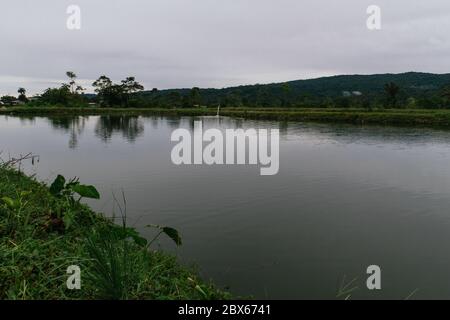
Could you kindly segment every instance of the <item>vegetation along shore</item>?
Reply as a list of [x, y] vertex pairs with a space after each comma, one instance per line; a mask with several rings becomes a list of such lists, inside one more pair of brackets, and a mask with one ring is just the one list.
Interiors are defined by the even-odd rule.
[[[95, 187], [82, 185], [76, 180], [67, 181], [59, 175], [49, 187], [13, 168], [10, 164], [3, 163], [0, 167], [0, 299], [227, 299], [230, 295], [199, 279], [196, 273], [190, 269], [179, 264], [174, 256], [152, 249], [154, 243], [143, 238], [132, 228], [128, 227], [123, 218], [122, 223], [117, 223], [94, 212], [87, 206], [78, 201], [82, 198], [100, 198]], [[67, 268], [73, 265], [79, 266], [81, 273], [81, 290], [70, 290], [67, 286]], [[170, 237], [177, 245], [181, 245], [181, 239], [175, 229], [157, 226], [148, 226], [155, 229], [155, 233]]]
[[[370, 124], [412, 126], [443, 127], [450, 127], [450, 110], [442, 109], [438, 110], [420, 109], [382, 109], [376, 110], [354, 109], [337, 109], [301, 108], [303, 109], [291, 108], [287, 109], [283, 108], [221, 108], [220, 115], [247, 119], [289, 121], [334, 122], [358, 124]], [[22, 106], [16, 107], [0, 108], [0, 115], [45, 116], [52, 116], [103, 115], [126, 115], [130, 116], [149, 115], [172, 116], [209, 116], [217, 114], [217, 108], [110, 108], [88, 107], [60, 108], [62, 107], [31, 107]]]
[[29, 97], [25, 88], [19, 88], [17, 97], [8, 95], [0, 97], [0, 114], [21, 115], [88, 115], [105, 114], [191, 116], [216, 115], [220, 106], [220, 115], [250, 119], [261, 119], [287, 121], [343, 122], [358, 124], [369, 124], [450, 127], [450, 74], [436, 74], [412, 72], [399, 74], [357, 75], [346, 75], [306, 80], [289, 81], [282, 83], [249, 85], [219, 89], [204, 89], [196, 87], [189, 89], [156, 89], [147, 90], [131, 75], [118, 83], [103, 74], [91, 84], [93, 93], [85, 93], [86, 89], [79, 85], [76, 73], [67, 71], [68, 81], [59, 87], [46, 89], [42, 93]]

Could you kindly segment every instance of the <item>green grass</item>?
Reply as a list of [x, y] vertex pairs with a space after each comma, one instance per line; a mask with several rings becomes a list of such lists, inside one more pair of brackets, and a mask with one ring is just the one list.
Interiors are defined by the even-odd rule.
[[[301, 109], [285, 108], [266, 108], [262, 109], [248, 108], [224, 108], [220, 110], [222, 116], [226, 116], [251, 119], [286, 121], [336, 122], [359, 124], [376, 124], [410, 126], [425, 126], [450, 127], [450, 110], [400, 109], [380, 109], [371, 111], [363, 109], [328, 109], [324, 108], [320, 109], [306, 108]], [[29, 107], [12, 107], [0, 109], [0, 114], [19, 115], [100, 115], [104, 114], [127, 115], [150, 115], [173, 116], [194, 116], [215, 115], [217, 111], [213, 108], [166, 109], [150, 108], [98, 108], [94, 107], [86, 108]]]
[[[179, 264], [175, 257], [143, 246], [123, 235], [124, 227], [113, 223], [77, 201], [67, 202], [64, 197], [53, 196], [45, 185], [11, 168], [0, 166], [0, 200], [0, 230], [0, 299], [227, 299], [231, 295], [199, 279], [193, 270]], [[66, 285], [67, 277], [66, 270], [69, 265], [78, 265], [81, 269], [81, 290], [69, 290]], [[70, 228], [65, 222], [69, 213], [71, 218]]]

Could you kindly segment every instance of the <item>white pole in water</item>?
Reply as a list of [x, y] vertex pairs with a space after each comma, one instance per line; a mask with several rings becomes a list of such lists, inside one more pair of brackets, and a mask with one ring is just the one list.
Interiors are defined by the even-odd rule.
[[217, 115], [215, 116], [219, 117], [220, 111], [220, 105], [219, 103], [217, 110]]

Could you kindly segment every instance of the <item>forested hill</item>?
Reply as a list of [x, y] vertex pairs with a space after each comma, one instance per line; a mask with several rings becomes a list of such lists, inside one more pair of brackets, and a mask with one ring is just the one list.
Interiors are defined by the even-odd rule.
[[407, 94], [413, 95], [424, 90], [438, 90], [445, 86], [450, 84], [450, 73], [446, 74], [416, 73], [410, 71], [409, 73], [395, 74], [358, 75], [344, 75], [306, 80], [301, 80], [288, 82], [293, 89], [297, 91], [309, 92], [314, 95], [333, 96], [341, 96], [343, 91], [358, 91], [364, 94], [375, 94], [383, 93], [385, 84], [392, 82], [396, 83]]
[[305, 80], [299, 80], [282, 83], [248, 85], [221, 89], [179, 89], [146, 91], [141, 94], [141, 98], [152, 105], [168, 105], [179, 106], [196, 104], [200, 105], [211, 106], [220, 104], [224, 106], [284, 107], [296, 106], [348, 106], [348, 104], [383, 104], [386, 97], [386, 84], [393, 83], [400, 88], [397, 97], [399, 103], [420, 103], [424, 108], [428, 105], [435, 105], [441, 96], [440, 92], [450, 85], [450, 74], [438, 74], [411, 72], [399, 74], [353, 75], [344, 75]]

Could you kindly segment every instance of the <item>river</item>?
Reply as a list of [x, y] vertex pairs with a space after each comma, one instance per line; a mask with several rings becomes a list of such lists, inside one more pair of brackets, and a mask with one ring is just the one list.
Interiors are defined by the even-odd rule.
[[[278, 299], [299, 299], [308, 298], [331, 299], [346, 297], [338, 294], [339, 288], [346, 285], [354, 299], [450, 298], [450, 132], [436, 129], [262, 121], [222, 118], [95, 116], [73, 117], [22, 117], [0, 116], [0, 148], [3, 158], [31, 152], [39, 157], [37, 164], [23, 163], [23, 170], [50, 184], [58, 173], [68, 178], [79, 177], [82, 183], [95, 185], [102, 195], [101, 199], [87, 202], [95, 209], [109, 216], [121, 214], [113, 196], [121, 203], [122, 190], [126, 197], [128, 222], [150, 239], [155, 231], [144, 227], [150, 223], [170, 226], [178, 229], [185, 243], [178, 249], [168, 240], [162, 238], [158, 245], [178, 256], [183, 263], [196, 265], [204, 279], [212, 279], [219, 287], [228, 287], [236, 295]], [[178, 128], [193, 130], [194, 120], [202, 120], [208, 127], [280, 129], [280, 153], [279, 174], [261, 177], [259, 167], [254, 165], [193, 165], [177, 166], [171, 162], [171, 133]], [[382, 290], [370, 290], [366, 287], [367, 269], [371, 264], [381, 267]]]

